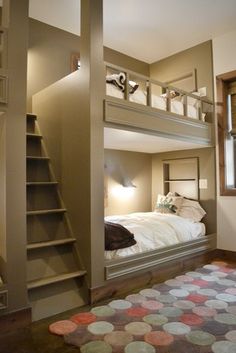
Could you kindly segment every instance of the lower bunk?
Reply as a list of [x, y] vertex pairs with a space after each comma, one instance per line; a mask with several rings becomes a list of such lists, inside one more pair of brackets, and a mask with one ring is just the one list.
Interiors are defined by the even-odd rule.
[[[105, 257], [105, 274], [106, 284], [101, 288], [93, 289], [91, 295], [92, 301], [96, 301], [110, 296], [119, 295], [127, 290], [133, 290], [152, 283], [162, 281], [184, 272], [194, 270], [197, 266], [205, 263], [213, 258], [216, 250], [216, 234], [206, 234], [206, 227], [202, 220], [206, 214], [204, 210], [200, 205], [198, 201], [185, 198], [176, 193], [170, 192], [166, 195], [158, 195], [156, 207], [154, 212], [139, 212], [123, 215], [109, 216], [105, 217], [105, 242], [106, 246]], [[113, 225], [115, 229], [106, 229], [106, 221], [108, 226]]]
[[92, 304], [108, 298], [117, 298], [131, 292], [135, 292], [146, 286], [150, 286], [156, 283], [161, 283], [178, 275], [194, 270], [198, 267], [209, 263], [216, 258], [217, 254], [216, 245], [216, 234], [209, 234], [201, 237], [197, 239], [188, 241], [181, 244], [175, 245], [152, 251], [148, 251], [140, 255], [126, 257], [122, 259], [110, 260], [105, 260], [105, 272], [106, 280], [104, 285], [90, 290], [90, 298]]
[[[214, 248], [215, 235], [206, 235], [206, 227], [203, 221], [206, 218], [207, 214], [198, 201], [182, 196], [176, 192], [170, 191], [165, 195], [158, 194], [156, 204], [153, 212], [139, 212], [105, 217], [105, 257], [106, 263], [105, 268], [106, 280], [118, 277], [135, 272], [139, 270], [144, 270], [168, 261], [208, 250]], [[193, 194], [198, 192], [197, 188]]]
[[181, 261], [182, 258], [188, 257], [189, 259], [196, 255], [203, 254], [212, 251], [216, 249], [216, 234], [211, 234], [198, 237], [198, 238], [182, 242], [174, 245], [163, 247], [159, 249], [148, 251], [134, 255], [121, 258], [113, 260], [105, 260], [105, 270], [106, 280], [117, 278], [122, 276], [132, 274], [138, 271], [148, 271], [151, 269], [157, 270], [157, 266], [165, 264], [169, 264], [171, 267], [171, 262], [175, 260]]

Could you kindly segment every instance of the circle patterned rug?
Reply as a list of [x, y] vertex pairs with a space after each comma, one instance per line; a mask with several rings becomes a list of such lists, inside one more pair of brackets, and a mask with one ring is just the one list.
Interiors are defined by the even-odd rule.
[[204, 353], [236, 353], [236, 270], [232, 268], [225, 262], [215, 262], [168, 280], [161, 284], [156, 284], [151, 288], [142, 289], [139, 293], [133, 293], [122, 299], [113, 300], [106, 305], [97, 305], [87, 312], [75, 314], [69, 319], [52, 323], [49, 327], [50, 333], [63, 336], [66, 343], [77, 347], [79, 353]]

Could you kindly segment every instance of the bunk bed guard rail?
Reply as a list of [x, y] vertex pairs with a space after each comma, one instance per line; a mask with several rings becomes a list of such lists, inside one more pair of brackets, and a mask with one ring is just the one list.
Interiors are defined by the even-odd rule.
[[142, 85], [142, 89], [144, 90], [145, 94], [145, 105], [152, 108], [156, 108], [153, 105], [153, 96], [157, 95], [160, 97], [164, 98], [165, 107], [161, 108], [167, 112], [172, 112], [172, 106], [171, 101], [174, 97], [178, 96], [181, 98], [181, 102], [183, 106], [182, 114], [176, 113], [185, 117], [189, 117], [189, 114], [188, 110], [190, 105], [187, 101], [191, 99], [195, 101], [196, 113], [196, 118], [200, 121], [205, 121], [205, 116], [204, 112], [213, 112], [213, 102], [205, 97], [200, 97], [200, 96], [157, 80], [149, 77], [124, 68], [122, 67], [105, 62], [106, 75], [113, 73], [122, 73], [126, 79], [124, 81], [123, 98], [126, 101], [130, 101], [130, 83], [135, 81]]

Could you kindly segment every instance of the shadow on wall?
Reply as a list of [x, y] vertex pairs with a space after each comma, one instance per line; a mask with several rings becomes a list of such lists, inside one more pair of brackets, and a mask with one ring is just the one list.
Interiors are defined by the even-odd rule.
[[122, 165], [117, 165], [117, 163], [113, 163], [112, 160], [109, 164], [105, 164], [104, 169], [105, 167], [105, 174], [106, 176], [111, 178], [118, 184], [119, 184], [124, 187], [130, 187], [134, 186], [133, 181], [137, 175], [135, 172], [131, 173], [125, 169]]

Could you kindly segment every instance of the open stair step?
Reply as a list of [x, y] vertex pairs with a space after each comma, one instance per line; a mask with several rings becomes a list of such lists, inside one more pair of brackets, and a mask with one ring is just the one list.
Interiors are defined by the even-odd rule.
[[71, 238], [67, 238], [50, 241], [45, 241], [32, 243], [27, 245], [27, 250], [31, 250], [43, 248], [47, 247], [56, 246], [64, 245], [73, 243], [77, 240], [75, 238], [69, 237]]
[[40, 182], [27, 182], [26, 185], [29, 186], [49, 186], [58, 185], [58, 182], [54, 181], [44, 181]]
[[64, 208], [61, 208], [57, 209], [53, 209], [37, 210], [27, 211], [27, 214], [28, 216], [33, 215], [42, 215], [46, 214], [61, 213], [65, 213], [66, 211], [66, 209]]
[[27, 156], [27, 158], [26, 156], [27, 160], [37, 160], [42, 161], [40, 160], [45, 161], [46, 161], [50, 159], [49, 157], [43, 156]]
[[42, 135], [35, 133], [26, 133], [27, 138], [31, 138], [42, 139]]
[[86, 272], [87, 271], [81, 270], [79, 271], [71, 272], [45, 278], [30, 281], [27, 286], [28, 290], [29, 290], [45, 286], [56, 283], [71, 279], [85, 276]]
[[56, 179], [53, 169], [53, 162], [48, 154], [45, 141], [38, 122], [37, 116], [33, 114], [27, 114], [26, 123], [26, 157], [27, 179], [26, 183], [27, 205], [27, 284], [29, 301], [32, 309], [32, 317], [34, 321], [66, 311], [87, 304], [89, 296], [86, 282], [84, 279], [86, 272], [80, 262], [78, 251], [76, 247], [76, 239], [73, 235], [72, 229], [60, 191], [59, 184]]
[[36, 120], [37, 118], [37, 116], [35, 114], [27, 113], [26, 116], [27, 119], [31, 119]]

